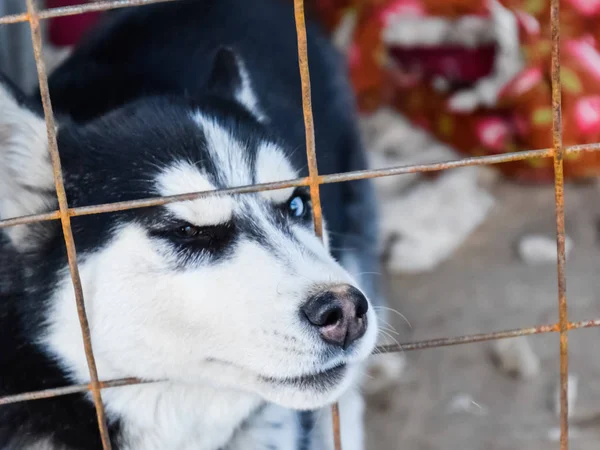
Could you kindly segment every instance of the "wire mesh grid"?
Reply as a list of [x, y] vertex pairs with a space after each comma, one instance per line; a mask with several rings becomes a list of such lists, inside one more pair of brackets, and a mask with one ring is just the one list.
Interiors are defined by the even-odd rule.
[[[526, 328], [381, 346], [376, 349], [376, 353], [384, 353], [417, 350], [546, 333], [560, 333], [560, 450], [568, 450], [568, 330], [600, 326], [600, 319], [569, 322], [566, 295], [564, 192], [563, 159], [567, 155], [600, 150], [600, 143], [562, 147], [559, 0], [551, 0], [551, 19], [552, 55], [551, 61], [553, 144], [551, 148], [460, 159], [430, 164], [400, 166], [384, 169], [356, 171], [319, 176], [315, 148], [304, 8], [304, 0], [294, 0], [299, 66], [301, 81], [309, 176], [298, 179], [164, 197], [160, 197], [74, 208], [68, 206], [62, 175], [57, 143], [55, 122], [49, 91], [47, 74], [41, 52], [43, 43], [39, 20], [51, 18], [176, 0], [103, 0], [81, 5], [38, 10], [34, 0], [25, 0], [28, 12], [0, 17], [0, 25], [24, 22], [29, 22], [46, 124], [49, 147], [59, 208], [50, 212], [0, 220], [0, 228], [51, 220], [61, 221], [90, 377], [90, 383], [0, 397], [0, 405], [91, 391], [96, 410], [103, 449], [110, 450], [111, 446], [101, 394], [102, 389], [148, 382], [132, 378], [106, 381], [99, 380], [94, 357], [77, 263], [77, 256], [70, 221], [73, 217], [161, 205], [219, 194], [235, 194], [279, 189], [298, 186], [309, 186], [314, 209], [315, 234], [322, 236], [322, 217], [319, 193], [320, 185], [324, 184], [412, 173], [439, 171], [458, 167], [487, 165], [538, 158], [553, 158], [556, 215], [558, 303], [559, 321], [553, 324], [545, 324]], [[341, 450], [339, 411], [337, 404], [332, 409], [335, 450]]]

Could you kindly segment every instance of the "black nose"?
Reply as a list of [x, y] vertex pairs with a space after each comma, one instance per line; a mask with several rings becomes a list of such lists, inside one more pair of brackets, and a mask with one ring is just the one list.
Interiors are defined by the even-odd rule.
[[363, 336], [367, 327], [367, 319], [368, 303], [364, 295], [357, 289], [349, 285], [340, 285], [331, 287], [312, 296], [301, 309], [304, 315], [312, 325], [318, 329], [324, 341], [346, 349], [353, 343]]

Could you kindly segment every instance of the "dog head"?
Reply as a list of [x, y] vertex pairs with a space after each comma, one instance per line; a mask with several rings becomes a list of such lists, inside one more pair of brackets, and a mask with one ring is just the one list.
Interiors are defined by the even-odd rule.
[[[93, 346], [101, 379], [128, 377], [189, 383], [211, 383], [256, 393], [265, 399], [292, 408], [313, 408], [336, 400], [354, 380], [362, 362], [373, 350], [377, 332], [376, 316], [354, 280], [330, 255], [325, 243], [314, 234], [310, 195], [305, 187], [230, 195], [213, 195], [152, 207], [71, 218]], [[269, 132], [242, 64], [230, 50], [219, 51], [206, 95], [192, 102], [167, 97], [142, 99], [84, 124], [60, 122], [58, 140], [69, 205], [75, 207], [294, 179], [298, 175], [286, 156], [286, 149]], [[15, 247], [35, 261], [29, 288], [47, 292], [42, 325], [38, 341], [78, 382], [87, 381], [88, 373], [60, 226], [56, 221], [12, 227], [5, 230]], [[44, 120], [25, 105], [5, 82], [0, 87], [0, 215], [2, 219], [56, 209], [55, 194]]]

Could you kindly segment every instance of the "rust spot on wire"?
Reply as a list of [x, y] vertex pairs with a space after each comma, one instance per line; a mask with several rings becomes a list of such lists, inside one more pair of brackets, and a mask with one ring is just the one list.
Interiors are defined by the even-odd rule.
[[[163, 205], [175, 202], [185, 201], [217, 195], [239, 194], [263, 191], [282, 189], [291, 187], [308, 185], [308, 178], [302, 178], [293, 180], [252, 185], [217, 190], [213, 190], [184, 194], [110, 203], [97, 205], [74, 208], [69, 208], [68, 213], [70, 217], [82, 216], [95, 214], [121, 211]], [[0, 229], [7, 227], [57, 219], [61, 218], [59, 211], [45, 213], [0, 220]]]
[[[147, 4], [162, 3], [175, 0], [115, 0], [113, 1], [96, 1], [92, 3], [62, 7], [53, 8], [37, 11], [37, 18], [40, 20], [92, 12], [104, 11], [132, 6], [142, 6]], [[27, 13], [8, 15], [0, 17], [0, 25], [17, 23], [30, 21]]]
[[[443, 162], [417, 165], [396, 166], [390, 168], [355, 171], [319, 176], [318, 179], [320, 184], [325, 184], [413, 173], [431, 172], [469, 166], [489, 165], [535, 158], [553, 157], [553, 148], [478, 157], [473, 157]], [[281, 189], [291, 187], [309, 185], [310, 181], [309, 177], [299, 179], [200, 192], [170, 196], [151, 198], [89, 206], [69, 209], [70, 217], [102, 213], [106, 213], [131, 209], [158, 206], [180, 201], [190, 200], [215, 195], [236, 194]], [[61, 218], [58, 211], [0, 220], [0, 228], [58, 219]], [[573, 154], [586, 151], [600, 151], [600, 144], [586, 144], [567, 147], [563, 150], [568, 154]]]
[[[494, 340], [549, 333], [560, 332], [560, 323], [555, 323], [526, 328], [480, 334], [469, 335], [450, 338], [444, 338], [390, 345], [385, 345], [377, 347], [373, 354], [374, 356], [385, 353], [400, 352], [467, 344]], [[84, 392], [91, 390], [91, 384], [79, 384], [81, 385], [70, 386], [25, 393], [11, 396], [0, 397], [0, 405], [50, 398]], [[146, 384], [161, 382], [162, 380], [149, 381], [132, 378], [114, 380], [98, 383], [101, 389], [131, 385]], [[568, 328], [571, 330], [600, 327], [600, 319], [594, 319], [568, 323]]]
[[566, 277], [565, 268], [566, 264], [565, 247], [564, 187], [563, 163], [564, 151], [562, 144], [562, 122], [561, 99], [560, 66], [560, 34], [559, 11], [559, 0], [551, 0], [551, 21], [552, 51], [551, 70], [552, 92], [553, 128], [552, 129], [554, 154], [553, 152], [555, 183], [557, 247], [558, 308], [559, 312], [560, 342], [560, 450], [568, 450], [568, 332], [569, 328], [566, 292]]
[[56, 220], [60, 219], [60, 211], [53, 211], [53, 212], [37, 214], [30, 215], [17, 217], [8, 219], [0, 220], [0, 229], [3, 228], [15, 226], [40, 222], [45, 221]]
[[[449, 338], [443, 338], [420, 341], [401, 344], [394, 344], [378, 346], [374, 354], [404, 351], [410, 351], [441, 347], [458, 345], [481, 342], [492, 340], [504, 339], [559, 331], [559, 324], [549, 324], [526, 328], [496, 332], [469, 335]], [[600, 321], [590, 321], [589, 326], [600, 326]]]
[[[323, 229], [322, 210], [320, 198], [320, 186], [321, 180], [318, 173], [312, 105], [310, 78], [307, 49], [307, 37], [304, 8], [304, 0], [294, 0], [294, 11], [298, 50], [298, 59], [301, 82], [302, 94], [302, 102], [305, 130], [306, 149], [309, 174], [309, 182], [314, 221], [314, 226], [316, 235], [322, 238], [323, 234]], [[334, 446], [335, 450], [341, 450], [341, 441], [339, 407], [337, 403], [331, 406], [334, 441]]]
[[[524, 152], [517, 152], [500, 155], [467, 158], [459, 160], [429, 164], [400, 166], [382, 169], [356, 171], [327, 175], [318, 177], [319, 182], [323, 184], [396, 175], [410, 173], [436, 171], [467, 166], [485, 165], [532, 158], [552, 157], [553, 149], [544, 149]], [[300, 179], [215, 190], [170, 196], [119, 202], [90, 206], [68, 209], [71, 217], [76, 216], [119, 211], [138, 208], [157, 206], [179, 201], [191, 200], [212, 195], [245, 193], [279, 189], [290, 187], [309, 185], [311, 179], [307, 177]], [[8, 219], [0, 220], [0, 228], [56, 219], [60, 218], [58, 210], [51, 212]], [[582, 146], [575, 151], [589, 150], [589, 146]], [[600, 145], [593, 150], [600, 150]]]
[[336, 403], [331, 406], [332, 418], [333, 435], [334, 445], [334, 450], [341, 450], [342, 446], [341, 441], [341, 431], [340, 418], [339, 405], [340, 404]]
[[[493, 340], [505, 339], [533, 335], [557, 332], [561, 333], [561, 323], [555, 323], [526, 328], [487, 333], [469, 335], [449, 338], [443, 338], [426, 340], [406, 343], [378, 346], [375, 351], [374, 355], [385, 353], [400, 352], [419, 350], [481, 342]], [[567, 328], [571, 330], [598, 327], [600, 327], [600, 319], [594, 319], [567, 323]]]
[[299, 178], [301, 179], [244, 186], [184, 194], [129, 201], [118, 202], [106, 204], [72, 209], [71, 216], [80, 216], [101, 213], [128, 210], [147, 207], [163, 205], [175, 202], [191, 200], [217, 195], [224, 195], [239, 194], [282, 189], [291, 187], [308, 185], [308, 178]]
[[304, 4], [303, 0], [294, 0], [294, 8], [298, 50], [298, 58], [301, 82], [302, 94], [302, 102], [305, 128], [306, 150], [308, 163], [309, 177], [309, 182], [314, 218], [315, 233], [321, 238], [323, 233], [322, 222], [322, 211], [319, 192], [320, 179], [318, 174], [313, 115], [312, 109], [311, 90], [309, 70], [307, 50], [307, 39], [305, 21]]
[[[38, 391], [19, 394], [0, 398], [0, 405], [36, 400], [52, 398], [54, 397], [68, 395], [85, 392], [92, 390], [92, 384], [78, 384], [80, 385], [75, 385]], [[131, 385], [144, 384], [149, 383], [135, 378], [126, 378], [128, 379], [123, 379], [104, 382], [99, 382], [99, 387], [103, 389], [107, 388]]]
[[89, 326], [87, 320], [80, 277], [77, 262], [76, 252], [68, 210], [68, 204], [61, 171], [61, 165], [56, 136], [56, 126], [52, 109], [45, 66], [42, 56], [42, 41], [40, 23], [33, 0], [27, 0], [27, 11], [29, 15], [29, 20], [40, 89], [47, 130], [49, 149], [62, 226], [70, 271], [74, 289], [85, 352], [90, 374], [92, 393], [96, 409], [100, 433], [104, 450], [110, 450], [111, 446], [100, 390], [98, 376], [92, 349]]
[[382, 169], [364, 170], [320, 176], [320, 180], [321, 184], [333, 183], [345, 181], [352, 181], [367, 178], [374, 178], [412, 173], [419, 173], [440, 171], [455, 168], [470, 166], [490, 165], [527, 159], [552, 157], [553, 153], [553, 149], [542, 149], [540, 150], [534, 150], [476, 157], [469, 157], [461, 159], [434, 163], [400, 166]]
[[[498, 155], [481, 156], [428, 164], [397, 166], [389, 168], [355, 171], [319, 176], [318, 179], [320, 184], [325, 184], [414, 173], [432, 172], [468, 166], [474, 166], [489, 165], [535, 158], [543, 158], [552, 157], [554, 152], [552, 148], [545, 149], [515, 152]], [[214, 195], [237, 194], [280, 189], [291, 187], [309, 185], [310, 181], [309, 177], [299, 179], [199, 192], [162, 197], [150, 198], [74, 208], [69, 208], [69, 215], [72, 217], [163, 205], [175, 202], [195, 199]], [[58, 211], [0, 220], [0, 228], [58, 219], [61, 218]], [[600, 151], [600, 144], [586, 144], [567, 147], [564, 148], [566, 154], [574, 154], [587, 151]]]

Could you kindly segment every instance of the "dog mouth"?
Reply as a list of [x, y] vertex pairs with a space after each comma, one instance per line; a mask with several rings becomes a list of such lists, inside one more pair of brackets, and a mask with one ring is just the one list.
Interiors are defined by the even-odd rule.
[[260, 376], [261, 380], [270, 384], [291, 387], [302, 390], [321, 390], [325, 391], [337, 387], [342, 381], [348, 369], [347, 364], [343, 363], [326, 370], [315, 372], [293, 377], [280, 378], [274, 377], [268, 377]]

